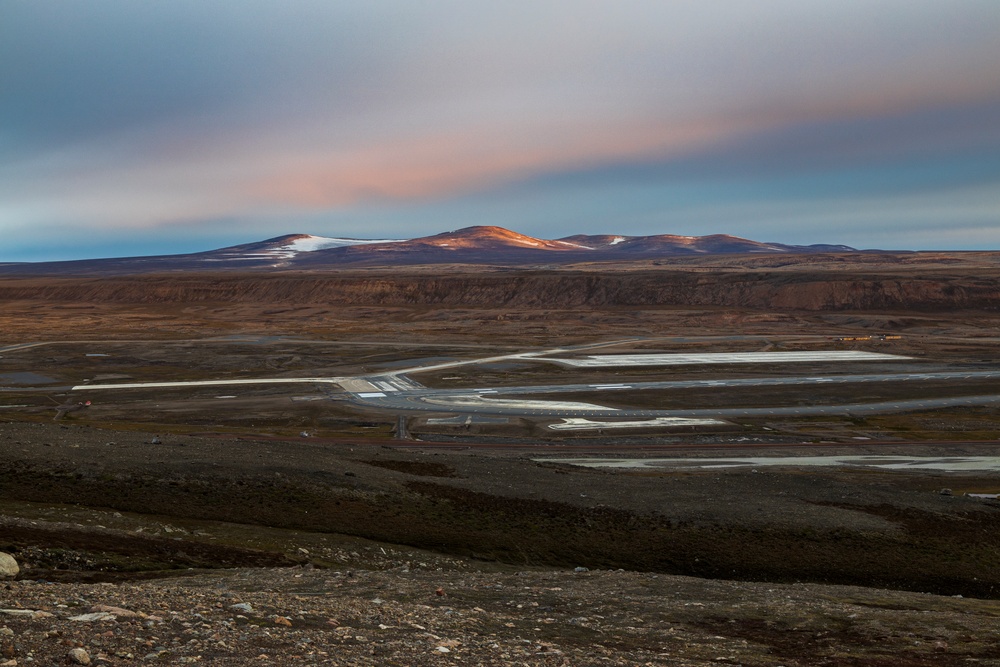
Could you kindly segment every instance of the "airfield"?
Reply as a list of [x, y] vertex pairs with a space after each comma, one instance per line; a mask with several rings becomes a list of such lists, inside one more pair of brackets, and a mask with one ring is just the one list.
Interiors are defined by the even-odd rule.
[[[698, 427], [700, 433], [737, 432], [777, 442], [791, 434], [812, 433], [812, 441], [879, 437], [869, 428], [846, 428], [857, 417], [954, 409], [986, 409], [1000, 402], [996, 388], [1000, 367], [979, 357], [977, 344], [964, 359], [956, 354], [956, 342], [924, 336], [914, 344], [900, 337], [847, 346], [833, 337], [797, 336], [785, 342], [774, 336], [637, 337], [500, 353], [438, 345], [314, 340], [277, 336], [148, 341], [29, 342], [0, 347], [0, 411], [30, 419], [42, 419], [63, 404], [91, 401], [85, 413], [71, 417], [169, 430], [210, 421], [226, 430], [264, 429], [262, 434], [331, 437], [366, 430], [401, 440], [459, 436], [475, 427], [478, 436], [507, 439], [530, 435], [548, 440], [568, 431], [594, 439], [606, 432], [666, 435], [682, 427]], [[928, 348], [949, 346], [949, 353], [935, 358]]]

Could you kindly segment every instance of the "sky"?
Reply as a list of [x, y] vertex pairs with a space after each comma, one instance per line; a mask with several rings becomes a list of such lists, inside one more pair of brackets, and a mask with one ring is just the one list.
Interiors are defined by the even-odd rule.
[[0, 263], [192, 252], [295, 233], [358, 238], [413, 238], [475, 225], [497, 225], [544, 239], [577, 234], [730, 234], [763, 242], [845, 244], [860, 248], [1000, 250], [1000, 3], [995, 0], [404, 0], [94, 0], [0, 0]]

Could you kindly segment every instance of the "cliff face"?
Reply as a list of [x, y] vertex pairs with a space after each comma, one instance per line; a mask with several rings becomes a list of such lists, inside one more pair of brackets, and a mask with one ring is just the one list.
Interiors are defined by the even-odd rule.
[[667, 270], [630, 272], [520, 272], [378, 275], [334, 274], [140, 276], [127, 278], [79, 279], [12, 279], [0, 282], [0, 301], [26, 301], [113, 303], [259, 303], [494, 308], [553, 309], [674, 306], [813, 311], [842, 310], [1000, 310], [1000, 275], [892, 275], [801, 272], [688, 272]]

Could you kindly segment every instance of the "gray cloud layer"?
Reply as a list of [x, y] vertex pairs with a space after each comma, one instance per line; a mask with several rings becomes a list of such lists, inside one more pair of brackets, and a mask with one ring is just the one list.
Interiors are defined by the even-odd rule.
[[[121, 232], [161, 239], [190, 234], [192, 222], [218, 237], [301, 230], [270, 225], [337, 224], [343, 233], [365, 234], [376, 221], [391, 235], [427, 233], [488, 218], [498, 208], [534, 222], [539, 236], [573, 218], [572, 194], [585, 179], [610, 194], [594, 206], [605, 216], [586, 231], [604, 231], [630, 215], [623, 191], [643, 190], [648, 222], [751, 235], [769, 228], [711, 215], [723, 198], [727, 206], [817, 199], [802, 219], [822, 219], [826, 198], [896, 196], [908, 187], [996, 188], [1000, 132], [1000, 7], [994, 0], [842, 2], [800, 0], [656, 1], [364, 2], [108, 1], [93, 3], [23, 0], [0, 3], [0, 233], [10, 239], [45, 226], [67, 237]], [[983, 231], [981, 206], [974, 220], [978, 243], [1000, 243], [1000, 232]], [[884, 170], [869, 188], [854, 185], [875, 166]], [[822, 187], [806, 186], [802, 174], [833, 177]], [[859, 243], [817, 232], [830, 242]]]

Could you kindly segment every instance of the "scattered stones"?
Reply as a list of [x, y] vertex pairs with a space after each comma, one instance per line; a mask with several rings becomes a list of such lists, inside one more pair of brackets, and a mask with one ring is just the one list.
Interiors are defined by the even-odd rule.
[[[342, 571], [260, 568], [196, 574], [174, 579], [108, 584], [42, 584], [31, 580], [5, 583], [7, 604], [24, 604], [19, 614], [0, 616], [0, 660], [16, 660], [8, 667], [163, 663], [247, 665], [376, 664], [436, 667], [443, 664], [606, 665], [613, 667], [637, 665], [773, 664], [778, 648], [786, 664], [826, 664], [846, 654], [860, 662], [903, 651], [918, 664], [966, 664], [983, 656], [983, 639], [996, 637], [995, 601], [847, 587], [718, 581], [601, 569], [582, 577], [570, 570], [497, 571], [355, 571], [350, 579]], [[41, 624], [31, 615], [49, 608], [56, 613]], [[75, 622], [80, 618], [107, 620], [106, 625]], [[437, 588], [451, 592], [446, 598], [428, 594]], [[257, 610], [256, 618], [233, 612]]]
[[9, 554], [4, 552], [0, 552], [0, 578], [8, 578], [17, 576], [20, 571], [18, 564], [15, 558]]

